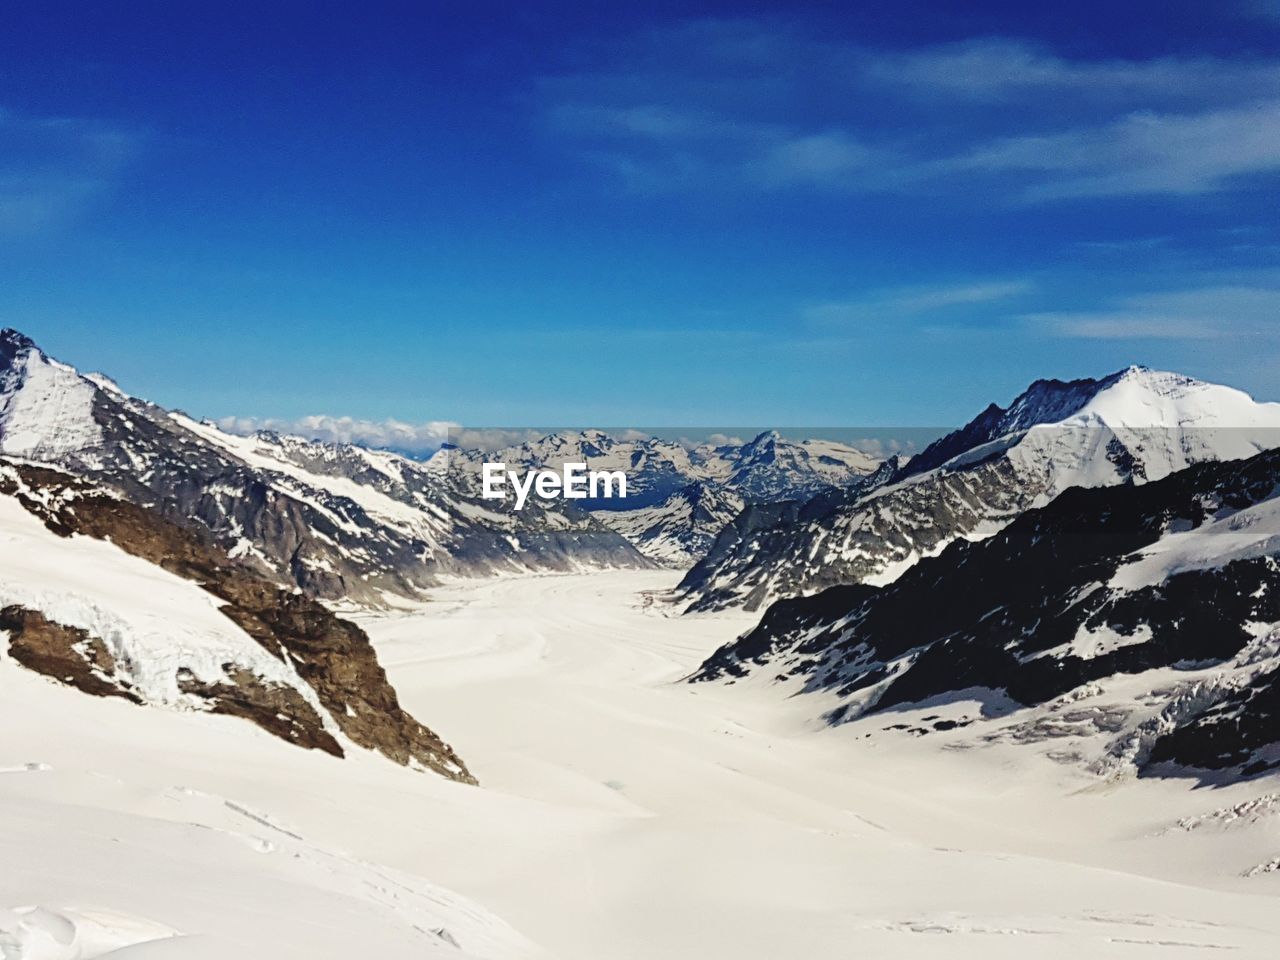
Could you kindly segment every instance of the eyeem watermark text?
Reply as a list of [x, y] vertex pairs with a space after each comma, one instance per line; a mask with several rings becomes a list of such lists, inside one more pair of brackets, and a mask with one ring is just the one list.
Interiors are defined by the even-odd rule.
[[505, 487], [509, 484], [516, 494], [514, 507], [517, 511], [523, 508], [531, 490], [543, 499], [595, 499], [627, 496], [627, 480], [624, 471], [588, 471], [586, 463], [565, 463], [560, 471], [546, 469], [508, 470], [505, 463], [485, 462], [482, 467], [482, 498], [487, 499], [506, 499]]

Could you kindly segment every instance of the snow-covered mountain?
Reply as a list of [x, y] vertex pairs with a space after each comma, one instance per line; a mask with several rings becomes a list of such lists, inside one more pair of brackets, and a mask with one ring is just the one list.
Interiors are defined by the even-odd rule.
[[693, 452], [696, 463], [719, 470], [728, 467], [728, 476], [722, 483], [748, 503], [776, 502], [810, 497], [836, 489], [845, 489], [858, 484], [875, 471], [880, 463], [878, 459], [858, 449], [830, 441], [815, 439], [793, 441], [782, 437], [775, 431], [766, 431], [743, 445], [701, 446]]
[[586, 463], [591, 470], [625, 471], [628, 479], [628, 497], [582, 501], [598, 520], [626, 537], [650, 558], [669, 566], [688, 567], [704, 555], [726, 523], [746, 505], [800, 499], [861, 486], [880, 464], [877, 459], [851, 446], [820, 440], [791, 441], [775, 431], [764, 431], [748, 442], [688, 445], [653, 437], [616, 437], [600, 430], [558, 433], [489, 453], [476, 450], [449, 450], [434, 460], [477, 472], [486, 460], [526, 469], [539, 466], [558, 470], [566, 463]]
[[666, 565], [685, 568], [709, 550], [719, 532], [738, 515], [744, 504], [739, 494], [713, 481], [693, 481], [671, 493], [665, 500], [655, 504], [627, 510], [600, 510], [595, 515], [604, 523], [625, 537], [647, 556]]
[[1028, 509], [1047, 503], [1066, 489], [1152, 481], [1198, 462], [1243, 458], [1280, 444], [1280, 403], [1258, 403], [1240, 391], [1174, 374], [1133, 366], [1100, 380], [1037, 381], [1006, 409], [993, 405], [966, 426], [935, 442], [895, 472], [841, 497], [827, 496], [781, 512], [748, 510], [727, 527], [707, 554], [684, 578], [677, 593], [695, 611], [740, 604], [754, 610], [780, 597], [802, 595], [841, 583], [889, 583], [922, 557], [935, 554], [954, 539], [987, 537]]
[[916, 734], [973, 724], [975, 739], [1045, 743], [1059, 758], [1088, 761], [1103, 772], [1213, 771], [1216, 778], [1248, 776], [1280, 766], [1280, 449], [1244, 460], [1201, 464], [1149, 483], [1069, 490], [1043, 508], [1032, 509], [985, 541], [955, 541], [938, 556], [923, 560], [885, 587], [857, 583], [774, 603], [755, 629], [717, 651], [692, 678], [703, 681], [760, 676], [792, 690], [824, 694], [823, 708], [830, 723], [917, 706], [931, 714], [910, 727]]
[[558, 433], [486, 454], [474, 450], [460, 453], [473, 461], [487, 459], [522, 466], [559, 466], [566, 462], [586, 462], [591, 470], [626, 470], [630, 490], [626, 503], [614, 500], [589, 503], [590, 507], [624, 510], [653, 506], [693, 481], [712, 481], [750, 502], [795, 498], [854, 483], [875, 470], [880, 461], [859, 449], [829, 441], [809, 439], [796, 441], [782, 437], [777, 431], [765, 431], [746, 442], [705, 443], [692, 446], [651, 436], [616, 437], [600, 430], [586, 430], [578, 432]]
[[181, 527], [95, 483], [51, 469], [0, 457], [0, 651], [18, 664], [91, 695], [122, 698], [134, 703], [242, 717], [286, 742], [341, 757], [354, 746], [374, 750], [399, 763], [469, 782], [470, 774], [447, 744], [403, 710], [364, 632], [301, 593], [257, 577], [216, 547], [204, 529]]
[[44, 354], [31, 340], [12, 330], [0, 331], [0, 453], [53, 465], [101, 484], [179, 524], [199, 524], [235, 557], [279, 581], [293, 583], [319, 598], [379, 604], [389, 596], [414, 597], [446, 575], [572, 570], [602, 566], [643, 567], [650, 563], [620, 536], [587, 515], [536, 499], [518, 513], [502, 502], [483, 500], [473, 476], [355, 446], [318, 443], [266, 433], [244, 438], [130, 396], [105, 377], [82, 374]]

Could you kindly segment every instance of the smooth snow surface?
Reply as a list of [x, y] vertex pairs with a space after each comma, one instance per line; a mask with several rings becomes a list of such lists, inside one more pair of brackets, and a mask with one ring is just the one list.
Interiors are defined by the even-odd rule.
[[0, 661], [0, 907], [41, 904], [54, 913], [96, 910], [172, 929], [177, 936], [127, 949], [119, 956], [272, 958], [526, 957], [539, 955], [567, 960], [838, 960], [852, 958], [1077, 958], [1273, 957], [1280, 946], [1280, 872], [1266, 866], [1280, 856], [1275, 776], [1216, 790], [1192, 789], [1190, 781], [1106, 781], [1016, 742], [977, 745], [964, 729], [920, 737], [892, 728], [953, 707], [878, 716], [832, 728], [813, 724], [814, 698], [780, 698], [765, 676], [735, 687], [673, 683], [753, 620], [740, 614], [670, 619], [646, 598], [673, 585], [672, 572], [612, 572], [493, 580], [450, 585], [416, 611], [363, 619], [406, 706], [452, 741], [484, 785], [475, 789], [404, 769], [359, 751], [345, 761], [295, 749], [232, 719], [151, 711], [66, 690]]

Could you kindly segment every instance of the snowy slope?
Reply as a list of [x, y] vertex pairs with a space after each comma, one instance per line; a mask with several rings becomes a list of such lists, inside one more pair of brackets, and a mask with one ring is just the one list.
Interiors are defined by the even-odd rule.
[[[458, 854], [441, 881], [462, 886], [563, 960], [624, 960], [657, 955], [672, 960], [880, 957], [953, 960], [1106, 957], [1268, 956], [1277, 941], [1277, 873], [1245, 874], [1280, 853], [1264, 798], [1277, 790], [1276, 776], [1206, 791], [1187, 781], [1147, 778], [1117, 782], [1045, 756], [1056, 744], [980, 741], [977, 725], [923, 736], [885, 727], [923, 722], [917, 715], [878, 714], [834, 727], [814, 722], [812, 712], [829, 694], [782, 698], [766, 676], [733, 685], [671, 683], [694, 668], [707, 649], [748, 622], [740, 611], [676, 618], [644, 600], [673, 584], [669, 572], [458, 583], [437, 592], [435, 610], [365, 621], [405, 695], [444, 714], [491, 791], [516, 804], [489, 815], [474, 807], [453, 820], [487, 839], [497, 830], [503, 843], [437, 844]], [[1233, 807], [1257, 810], [1230, 819]]]
[[779, 597], [807, 594], [838, 583], [889, 583], [922, 557], [934, 555], [954, 539], [987, 537], [1026, 510], [1049, 502], [1067, 488], [1149, 482], [1198, 462], [1241, 458], [1280, 445], [1280, 403], [1259, 403], [1237, 390], [1134, 366], [1098, 381], [1037, 381], [1006, 410], [993, 406], [964, 428], [934, 443], [883, 484], [841, 499], [816, 502], [773, 523], [756, 522], [729, 529], [683, 581], [678, 594], [695, 611], [737, 604], [754, 610]]
[[119, 929], [177, 932], [123, 957], [307, 960], [528, 957], [533, 951], [497, 914], [559, 960], [847, 959], [852, 954], [913, 960], [1045, 957], [1053, 960], [1272, 956], [1280, 931], [1275, 906], [1280, 874], [1262, 869], [1276, 857], [1275, 776], [1205, 791], [1163, 778], [1115, 783], [1041, 755], [1054, 745], [978, 740], [970, 727], [918, 736], [886, 727], [924, 724], [923, 714], [875, 715], [833, 728], [808, 722], [811, 698], [777, 698], [776, 691], [671, 683], [749, 622], [741, 613], [671, 619], [644, 600], [674, 584], [670, 571], [613, 572], [461, 581], [440, 589], [418, 611], [361, 616], [408, 705], [443, 721], [476, 764], [484, 789], [465, 787], [356, 754], [341, 762], [314, 751], [288, 750], [234, 719], [146, 710], [65, 690], [0, 659], [0, 802], [0, 906], [42, 906], [73, 921], [90, 914]]
[[333, 819], [371, 838], [405, 836], [414, 824], [402, 816], [390, 825], [377, 811], [374, 797], [413, 796], [419, 804], [437, 805], [454, 790], [473, 794], [475, 790], [413, 773], [365, 753], [341, 762], [320, 753], [289, 750], [237, 720], [179, 712], [145, 711], [119, 700], [92, 698], [50, 683], [0, 657], [4, 733], [0, 735], [0, 847], [5, 853], [0, 878], [0, 955], [7, 960], [226, 960], [337, 960], [350, 957], [450, 960], [528, 960], [541, 955], [523, 936], [471, 899], [423, 878], [429, 863], [412, 872], [370, 860], [368, 840], [336, 842], [339, 830], [298, 826], [292, 816], [310, 801], [334, 810]]

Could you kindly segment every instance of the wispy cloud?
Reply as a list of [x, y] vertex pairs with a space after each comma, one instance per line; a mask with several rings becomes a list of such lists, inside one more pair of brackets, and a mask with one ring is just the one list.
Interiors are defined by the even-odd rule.
[[839, 129], [813, 133], [780, 132], [765, 145], [758, 155], [745, 160], [743, 169], [749, 181], [772, 187], [784, 187], [799, 184], [823, 186], [838, 183], [852, 185], [862, 181], [882, 181], [884, 172], [892, 167], [887, 149], [868, 146]]
[[[867, 56], [862, 61], [864, 72], [887, 86], [911, 90], [928, 97], [950, 96], [973, 100], [1010, 101], [1029, 96], [1063, 95], [1092, 102], [1204, 104], [1229, 99], [1250, 99], [1280, 94], [1280, 63], [1256, 59], [1179, 58], [1072, 60], [1027, 42], [995, 37]], [[1060, 102], [1054, 107], [1071, 106]]]
[[1280, 99], [1239, 108], [1188, 115], [1138, 113], [1102, 126], [1081, 128], [1054, 134], [1015, 137], [984, 145], [945, 164], [952, 169], [993, 172], [1024, 172], [1037, 177], [1025, 190], [1030, 198], [1057, 199], [1070, 197], [1148, 194], [1194, 194], [1224, 188], [1231, 178], [1280, 170]]
[[779, 22], [710, 20], [642, 34], [597, 55], [596, 69], [542, 79], [538, 88], [543, 124], [571, 149], [635, 189], [654, 191], [697, 189], [780, 190], [804, 188], [844, 192], [956, 193], [983, 190], [999, 200], [1040, 201], [1123, 195], [1184, 195], [1227, 189], [1244, 176], [1280, 171], [1280, 60], [1248, 58], [1073, 59], [1022, 41], [997, 37], [890, 52], [826, 40]]
[[852, 299], [819, 303], [806, 306], [802, 312], [805, 320], [820, 326], [841, 326], [869, 321], [890, 321], [928, 316], [954, 308], [1007, 301], [1031, 292], [1035, 288], [1031, 281], [1023, 279], [1004, 279], [940, 285], [906, 287], [877, 291]]
[[1103, 340], [1234, 340], [1244, 338], [1273, 338], [1280, 313], [1280, 288], [1257, 286], [1207, 286], [1193, 289], [1132, 295], [1094, 311], [1058, 311], [1026, 314], [1019, 318], [1034, 331], [1065, 338]]
[[0, 109], [0, 237], [26, 238], [65, 226], [108, 190], [139, 149], [144, 137], [92, 119], [69, 117], [37, 117]]
[[294, 419], [229, 416], [215, 421], [220, 428], [230, 433], [245, 435], [266, 431], [329, 443], [348, 443], [375, 448], [390, 449], [416, 454], [433, 452], [447, 441], [457, 442], [452, 438], [460, 428], [457, 424], [445, 421], [411, 423], [393, 419], [375, 421], [344, 416], [311, 415]]

